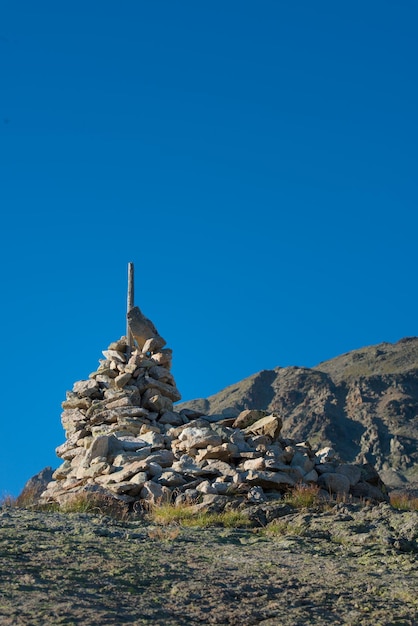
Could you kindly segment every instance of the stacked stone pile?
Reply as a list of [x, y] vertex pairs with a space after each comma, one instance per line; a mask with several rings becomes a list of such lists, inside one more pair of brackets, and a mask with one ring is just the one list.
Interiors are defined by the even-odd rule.
[[44, 501], [55, 501], [62, 504], [80, 492], [96, 492], [106, 494], [129, 503], [144, 500], [151, 501], [194, 502], [199, 507], [217, 509], [243, 507], [281, 498], [282, 494], [298, 484], [319, 485], [325, 498], [332, 494], [345, 494], [380, 501], [386, 499], [379, 477], [372, 468], [341, 463], [330, 448], [315, 453], [307, 442], [300, 443], [280, 437], [282, 421], [277, 414], [251, 410], [207, 416], [187, 409], [177, 412], [172, 404], [181, 398], [170, 370], [172, 353], [150, 323], [135, 333], [136, 347], [130, 350], [124, 337], [108, 346], [97, 370], [88, 379], [76, 382], [63, 403], [62, 423], [66, 434], [66, 442], [57, 448], [57, 454], [63, 461], [40, 498]]

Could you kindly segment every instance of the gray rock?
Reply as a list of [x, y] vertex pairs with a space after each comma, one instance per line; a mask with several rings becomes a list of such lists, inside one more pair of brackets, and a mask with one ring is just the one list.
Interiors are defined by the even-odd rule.
[[209, 428], [201, 428], [187, 427], [179, 434], [179, 441], [186, 442], [187, 448], [207, 448], [208, 445], [212, 445], [216, 446], [222, 444], [222, 438]]
[[147, 481], [143, 486], [140, 495], [141, 499], [145, 500], [154, 504], [164, 501], [169, 501], [171, 494], [171, 490], [167, 487], [165, 487], [155, 482], [151, 481]]
[[381, 488], [366, 482], [361, 481], [354, 485], [351, 489], [351, 493], [354, 497], [359, 498], [365, 500], [369, 500], [373, 502], [388, 502], [389, 498], [388, 494], [384, 492]]
[[[248, 409], [239, 413], [232, 425], [233, 429], [234, 428], [246, 429], [247, 428], [259, 420], [267, 416], [269, 412], [258, 410], [248, 410]], [[225, 417], [225, 415], [222, 416]]]
[[162, 424], [166, 424], [174, 426], [178, 426], [183, 424], [183, 420], [182, 416], [178, 413], [169, 410], [165, 410], [159, 419], [159, 423]]
[[129, 384], [129, 383], [132, 379], [131, 374], [128, 372], [124, 373], [122, 373], [115, 378], [114, 380], [117, 387], [122, 388]]
[[74, 384], [73, 388], [73, 392], [77, 394], [81, 398], [86, 397], [90, 397], [96, 394], [99, 389], [99, 385], [97, 381], [93, 380], [85, 380], [83, 381], [79, 381]]
[[342, 464], [337, 466], [336, 471], [337, 473], [345, 475], [349, 479], [351, 487], [355, 485], [360, 481], [361, 477], [361, 467], [351, 464]]
[[254, 486], [249, 489], [247, 496], [247, 499], [249, 503], [255, 504], [259, 504], [265, 502], [267, 499], [261, 486]]
[[281, 431], [282, 425], [282, 421], [280, 417], [274, 414], [272, 414], [258, 420], [245, 429], [244, 432], [249, 434], [260, 435], [266, 437], [268, 437], [274, 441], [279, 437]]
[[[133, 307], [128, 313], [128, 323], [132, 334], [140, 349], [146, 348], [145, 352], [152, 352], [159, 351], [167, 343], [159, 334], [155, 326], [149, 319], [144, 316], [138, 307]], [[145, 346], [146, 342], [152, 339], [152, 343], [151, 341]]]
[[345, 475], [336, 473], [324, 473], [319, 476], [318, 481], [318, 485], [333, 494], [348, 494], [350, 490], [350, 480]]
[[151, 454], [148, 458], [148, 462], [152, 462], [157, 463], [164, 468], [171, 467], [174, 460], [174, 455], [172, 451], [167, 449], [161, 449]]
[[158, 481], [161, 485], [173, 488], [179, 487], [188, 484], [186, 480], [180, 473], [172, 471], [167, 470], [163, 471], [158, 479]]
[[116, 361], [122, 363], [126, 363], [126, 355], [122, 352], [121, 351], [112, 349], [110, 349], [102, 351], [102, 353], [108, 361]]
[[297, 482], [290, 475], [283, 472], [257, 471], [250, 470], [241, 474], [243, 482], [253, 485], [268, 489], [275, 489], [282, 490], [290, 486], [294, 486]]

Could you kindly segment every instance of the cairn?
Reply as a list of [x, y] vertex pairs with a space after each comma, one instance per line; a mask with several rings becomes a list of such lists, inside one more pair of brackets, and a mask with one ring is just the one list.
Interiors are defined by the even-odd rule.
[[195, 502], [197, 507], [219, 510], [260, 504], [281, 498], [283, 493], [298, 485], [318, 485], [325, 499], [335, 493], [378, 501], [387, 500], [383, 486], [376, 472], [369, 465], [359, 466], [339, 461], [334, 451], [328, 448], [315, 452], [307, 442], [299, 443], [281, 437], [282, 417], [265, 411], [247, 410], [240, 413], [229, 410], [220, 415], [206, 415], [186, 409], [177, 412], [174, 405], [181, 397], [171, 372], [172, 352], [153, 324], [133, 303], [133, 267], [130, 266], [130, 285], [128, 292], [127, 335], [105, 349], [97, 370], [91, 373], [88, 379], [76, 382], [63, 403], [62, 423], [67, 440], [55, 450], [64, 463], [53, 473], [52, 480], [41, 496], [41, 501], [64, 504], [79, 493], [99, 493], [130, 503], [148, 501]]

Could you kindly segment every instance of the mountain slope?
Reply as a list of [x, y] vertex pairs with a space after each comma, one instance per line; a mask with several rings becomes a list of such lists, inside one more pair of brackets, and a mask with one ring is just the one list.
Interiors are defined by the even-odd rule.
[[262, 371], [239, 382], [206, 399], [198, 399], [178, 405], [178, 409], [187, 407], [208, 414], [225, 413], [254, 408], [278, 412], [284, 421], [283, 435], [300, 441], [308, 439], [315, 447], [330, 445], [337, 451], [341, 458], [349, 462], [371, 461], [387, 484], [396, 487], [418, 482], [418, 338], [407, 338], [393, 344], [385, 343], [353, 351], [322, 363], [313, 368], [288, 367]]

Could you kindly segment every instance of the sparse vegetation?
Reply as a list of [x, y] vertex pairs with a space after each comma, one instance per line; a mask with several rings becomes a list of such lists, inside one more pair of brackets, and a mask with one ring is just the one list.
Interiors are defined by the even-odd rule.
[[203, 511], [196, 511], [192, 505], [187, 504], [175, 505], [166, 503], [162, 503], [150, 508], [148, 516], [152, 522], [163, 526], [173, 524], [178, 524], [185, 527], [194, 528], [206, 528], [214, 526], [219, 526], [227, 528], [247, 527], [251, 524], [248, 518], [244, 514], [239, 511], [227, 511], [219, 513]]
[[293, 524], [287, 521], [279, 519], [273, 521], [264, 528], [258, 529], [258, 533], [262, 534], [264, 536], [269, 537], [290, 535], [297, 536], [303, 536], [306, 529], [303, 525], [299, 524]]
[[284, 497], [285, 502], [298, 509], [316, 506], [322, 502], [321, 498], [319, 496], [320, 488], [316, 485], [307, 485], [299, 484]]
[[418, 497], [412, 496], [406, 492], [396, 492], [390, 495], [390, 502], [391, 506], [399, 510], [412, 511], [418, 511]]
[[65, 513], [89, 513], [102, 516], [108, 516], [121, 521], [125, 521], [129, 518], [130, 514], [128, 506], [124, 502], [107, 495], [81, 492], [77, 494], [63, 505], [60, 510]]

